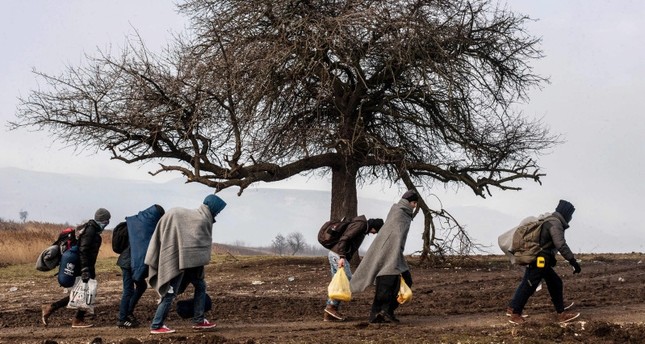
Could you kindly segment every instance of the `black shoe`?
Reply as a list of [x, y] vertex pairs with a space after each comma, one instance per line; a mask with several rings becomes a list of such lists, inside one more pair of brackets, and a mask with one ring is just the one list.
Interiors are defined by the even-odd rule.
[[381, 311], [371, 318], [370, 323], [389, 323], [393, 322], [392, 317], [387, 313], [383, 311]]
[[117, 323], [117, 327], [120, 328], [133, 328], [137, 327], [135, 324], [128, 320], [123, 320], [125, 321], [118, 321]]
[[384, 323], [385, 321], [381, 312], [374, 315], [371, 315], [369, 321], [371, 323]]
[[133, 314], [131, 314], [126, 317], [126, 320], [130, 321], [135, 327], [137, 327], [141, 324], [140, 323], [135, 317]]
[[390, 320], [395, 323], [400, 323], [400, 320], [397, 318], [396, 318], [394, 314], [388, 314]]
[[391, 314], [387, 312], [383, 311], [382, 311], [378, 314], [381, 314], [383, 318], [385, 323], [395, 323], [399, 321]]

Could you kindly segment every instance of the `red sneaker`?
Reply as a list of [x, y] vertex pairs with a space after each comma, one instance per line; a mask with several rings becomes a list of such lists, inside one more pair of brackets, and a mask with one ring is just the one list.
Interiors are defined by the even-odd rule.
[[177, 332], [175, 330], [171, 329], [164, 325], [164, 326], [161, 327], [157, 329], [151, 329], [150, 333], [153, 334], [165, 334]]
[[192, 327], [194, 329], [200, 329], [198, 330], [205, 329], [210, 329], [216, 327], [216, 325], [215, 323], [211, 323], [207, 320], [205, 318], [202, 322], [194, 324]]

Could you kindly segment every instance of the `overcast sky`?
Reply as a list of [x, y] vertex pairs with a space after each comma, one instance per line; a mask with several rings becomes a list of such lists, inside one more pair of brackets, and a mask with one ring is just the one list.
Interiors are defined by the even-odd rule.
[[[645, 190], [643, 174], [645, 120], [642, 101], [645, 96], [644, 43], [645, 39], [645, 2], [639, 1], [525, 1], [509, 1], [508, 7], [538, 20], [527, 25], [528, 32], [541, 38], [545, 58], [534, 63], [537, 72], [551, 79], [543, 89], [531, 91], [531, 101], [521, 107], [525, 114], [543, 119], [554, 133], [561, 133], [566, 141], [541, 158], [543, 185], [524, 183], [522, 192], [494, 192], [494, 196], [484, 200], [474, 196], [467, 190], [424, 190], [425, 194], [440, 194], [444, 207], [470, 205], [489, 207], [505, 213], [528, 215], [553, 210], [560, 197], [570, 200], [577, 208], [571, 228], [576, 228], [576, 220], [600, 234], [599, 241], [606, 240], [603, 234], [611, 235], [613, 240], [625, 240], [625, 250], [642, 250], [642, 244], [632, 242], [641, 238], [642, 227], [637, 220]], [[67, 65], [78, 65], [86, 54], [94, 54], [98, 48], [119, 52], [127, 36], [132, 36], [136, 29], [150, 49], [163, 46], [168, 40], [171, 32], [183, 31], [185, 20], [177, 14], [173, 1], [156, 0], [64, 1], [13, 1], [4, 1], [0, 17], [0, 76], [0, 167], [16, 167], [32, 170], [134, 179], [148, 179], [149, 167], [110, 161], [107, 153], [79, 152], [56, 143], [46, 134], [23, 130], [7, 132], [5, 123], [14, 118], [18, 95], [25, 96], [38, 85], [31, 69], [56, 75]], [[359, 195], [396, 201], [401, 190], [368, 186]], [[327, 181], [310, 181], [305, 185], [297, 180], [281, 186], [329, 189]], [[570, 236], [585, 236], [585, 229], [580, 226]], [[178, 175], [166, 175], [155, 180], [164, 181]]]

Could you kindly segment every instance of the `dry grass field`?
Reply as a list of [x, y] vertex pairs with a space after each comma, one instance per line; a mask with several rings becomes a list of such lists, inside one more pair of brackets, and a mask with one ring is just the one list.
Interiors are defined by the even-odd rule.
[[[30, 263], [35, 263], [38, 256], [41, 252], [55, 241], [60, 231], [70, 226], [59, 224], [33, 222], [19, 223], [2, 221], [0, 224], [0, 267], [10, 265]], [[111, 231], [107, 231], [102, 234], [103, 244], [100, 251], [99, 258], [117, 257], [111, 250]]]

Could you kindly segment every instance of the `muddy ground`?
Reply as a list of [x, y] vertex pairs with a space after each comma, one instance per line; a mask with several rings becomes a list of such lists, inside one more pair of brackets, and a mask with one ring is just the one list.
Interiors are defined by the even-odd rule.
[[564, 327], [555, 323], [553, 309], [545, 287], [530, 299], [526, 309], [528, 322], [520, 327], [510, 324], [505, 314], [506, 305], [522, 275], [522, 269], [510, 266], [501, 256], [479, 256], [430, 268], [417, 266], [411, 258], [414, 300], [401, 306], [397, 312], [401, 324], [370, 324], [366, 321], [374, 289], [354, 295], [354, 300], [342, 307], [349, 320], [341, 323], [322, 322], [329, 271], [325, 257], [238, 257], [231, 255], [217, 256], [207, 268], [208, 293], [214, 299], [214, 309], [207, 313], [207, 318], [217, 323], [218, 327], [207, 332], [193, 331], [189, 320], [179, 319], [173, 308], [166, 324], [178, 331], [174, 334], [150, 335], [148, 328], [156, 307], [157, 294], [152, 289], [145, 293], [136, 311], [136, 316], [145, 323], [142, 327], [134, 329], [117, 329], [116, 324], [121, 283], [119, 271], [108, 264], [98, 276], [99, 284], [97, 314], [92, 321], [96, 326], [88, 329], [72, 329], [69, 324], [74, 311], [63, 308], [52, 316], [50, 325], [45, 327], [40, 324], [41, 305], [64, 297], [64, 289], [58, 287], [51, 273], [36, 272], [23, 274], [1, 268], [0, 292], [2, 303], [0, 314], [0, 343], [308, 343], [634, 343], [645, 343], [645, 254], [623, 255], [581, 255], [582, 274], [573, 275], [570, 267], [561, 260], [556, 269], [565, 282], [565, 301], [576, 302], [572, 310], [581, 313], [580, 318]]

